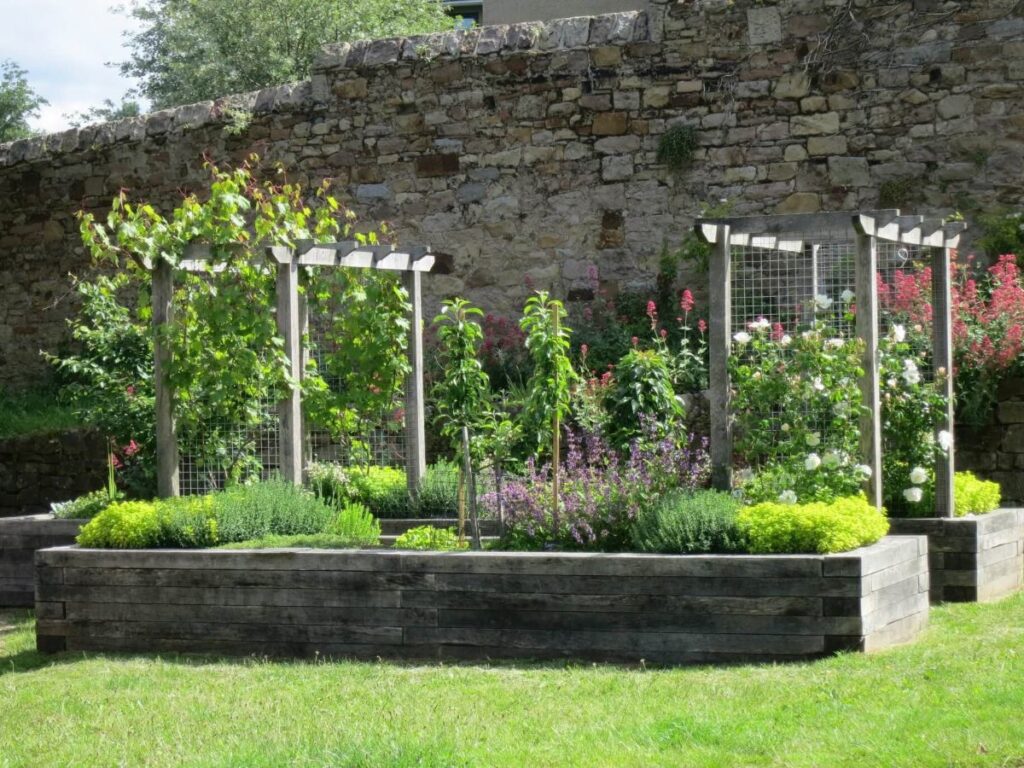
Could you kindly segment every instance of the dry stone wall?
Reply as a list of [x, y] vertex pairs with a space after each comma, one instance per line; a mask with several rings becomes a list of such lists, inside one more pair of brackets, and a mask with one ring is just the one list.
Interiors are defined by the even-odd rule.
[[[431, 301], [458, 292], [495, 311], [511, 311], [527, 293], [524, 278], [569, 297], [586, 297], [592, 266], [610, 291], [651, 284], [662, 246], [678, 246], [704, 203], [730, 199], [734, 214], [848, 209], [885, 203], [922, 213], [970, 212], [1021, 203], [1024, 161], [1024, 7], [1017, 0], [880, 2], [823, 0], [787, 0], [768, 6], [754, 0], [656, 0], [649, 11], [342, 45], [326, 51], [309, 81], [0, 147], [0, 384], [20, 386], [33, 382], [45, 367], [38, 350], [57, 348], [66, 337], [65, 319], [73, 309], [67, 275], [88, 270], [74, 217], [79, 208], [102, 214], [119, 188], [169, 207], [184, 190], [202, 187], [204, 157], [232, 163], [258, 152], [267, 171], [280, 162], [292, 179], [315, 183], [329, 177], [368, 223], [387, 218], [405, 242], [430, 244], [439, 254], [439, 272], [424, 285]], [[657, 160], [660, 136], [677, 123], [695, 127], [698, 146], [689, 167], [676, 172]]]

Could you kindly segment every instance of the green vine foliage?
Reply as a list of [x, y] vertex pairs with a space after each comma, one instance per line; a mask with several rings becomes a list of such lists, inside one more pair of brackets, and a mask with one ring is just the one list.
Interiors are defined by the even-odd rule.
[[677, 125], [670, 128], [660, 137], [657, 152], [657, 160], [673, 170], [678, 171], [687, 168], [692, 163], [696, 150], [699, 145], [697, 131], [693, 125]]
[[550, 454], [554, 415], [564, 422], [570, 410], [571, 394], [579, 380], [570, 359], [571, 329], [562, 324], [565, 312], [562, 302], [551, 298], [546, 291], [539, 291], [526, 301], [520, 326], [526, 335], [525, 345], [534, 363], [534, 370], [526, 386], [526, 394], [520, 416], [523, 437], [535, 446], [539, 455]]
[[675, 393], [669, 364], [665, 354], [659, 349], [632, 349], [616, 365], [613, 385], [607, 395], [606, 403], [613, 440], [620, 448], [624, 448], [643, 433], [653, 431], [659, 438], [667, 435], [680, 425], [685, 415], [681, 397]]
[[[328, 318], [321, 343], [322, 370], [307, 371], [306, 409], [312, 423], [326, 427], [334, 436], [348, 439], [351, 458], [361, 464], [369, 464], [369, 435], [374, 428], [396, 423], [403, 383], [410, 370], [407, 354], [411, 307], [408, 294], [397, 275], [376, 270], [321, 270], [311, 278], [307, 292], [312, 313]], [[331, 379], [332, 385], [328, 387], [323, 378]], [[368, 239], [376, 244], [376, 236]]]
[[[96, 262], [123, 269], [117, 279], [123, 287], [131, 284], [144, 297], [150, 293], [151, 267], [162, 260], [177, 269], [189, 243], [209, 244], [213, 254], [209, 271], [197, 274], [175, 269], [175, 320], [163, 331], [172, 355], [167, 377], [178, 393], [176, 408], [184, 439], [201, 437], [200, 461], [206, 471], [231, 481], [242, 480], [257, 469], [254, 446], [247, 443], [238, 427], [252, 427], [263, 421], [262, 404], [276, 400], [294, 381], [289, 380], [287, 362], [276, 326], [274, 268], [263, 259], [263, 245], [294, 245], [298, 240], [333, 241], [352, 219], [322, 185], [309, 200], [299, 184], [256, 181], [252, 168], [259, 160], [254, 156], [244, 166], [224, 171], [210, 164], [211, 182], [208, 196], [186, 195], [168, 217], [148, 203], [131, 203], [124, 192], [115, 199], [104, 223], [85, 213], [80, 215], [81, 238]], [[144, 302], [135, 312], [134, 327], [146, 327], [151, 316]], [[101, 333], [100, 318], [85, 317], [83, 333]], [[322, 385], [314, 377], [309, 384], [314, 389]], [[320, 291], [314, 275], [311, 290]]]

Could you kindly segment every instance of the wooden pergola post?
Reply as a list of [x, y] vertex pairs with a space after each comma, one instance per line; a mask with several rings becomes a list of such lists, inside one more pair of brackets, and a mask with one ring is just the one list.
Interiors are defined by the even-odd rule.
[[730, 407], [730, 380], [728, 368], [731, 345], [732, 327], [730, 226], [712, 225], [698, 225], [698, 235], [714, 246], [709, 267], [709, 346], [710, 448], [712, 468], [712, 486], [720, 490], [729, 491], [732, 487], [733, 434]]
[[954, 434], [954, 413], [951, 269], [951, 249], [944, 244], [940, 247], [930, 247], [931, 255], [933, 307], [933, 366], [935, 373], [935, 383], [945, 402], [944, 408], [937, 421], [935, 434], [936, 442], [943, 431], [950, 435], [950, 444], [944, 454], [937, 457], [935, 464], [935, 513], [937, 517], [954, 517], [955, 442], [952, 438]]
[[857, 230], [857, 249], [855, 266], [856, 335], [864, 345], [862, 367], [864, 372], [860, 383], [863, 409], [860, 419], [860, 444], [862, 459], [871, 472], [866, 481], [866, 489], [869, 502], [877, 508], [883, 507], [882, 447], [881, 406], [879, 371], [879, 314], [877, 280], [877, 244], [873, 234], [868, 234], [859, 227], [859, 217], [855, 217]]
[[303, 373], [302, 337], [299, 300], [299, 266], [290, 250], [284, 249], [274, 249], [277, 253], [286, 250], [290, 258], [278, 263], [276, 284], [278, 329], [284, 342], [284, 351], [289, 367], [289, 378], [287, 395], [279, 402], [279, 436], [280, 470], [284, 479], [297, 485], [302, 485], [304, 470], [301, 381]]
[[157, 492], [160, 498], [176, 497], [180, 494], [179, 473], [179, 458], [174, 410], [174, 391], [167, 378], [171, 354], [164, 337], [168, 327], [173, 321], [173, 274], [171, 264], [160, 259], [151, 269], [152, 284], [151, 293], [152, 322], [154, 334], [154, 372]]
[[408, 293], [411, 307], [408, 342], [408, 354], [410, 370], [405, 382], [404, 392], [405, 402], [405, 459], [408, 489], [412, 497], [416, 498], [422, 478], [426, 474], [424, 367], [421, 273], [417, 271], [405, 271], [403, 275], [403, 284]]

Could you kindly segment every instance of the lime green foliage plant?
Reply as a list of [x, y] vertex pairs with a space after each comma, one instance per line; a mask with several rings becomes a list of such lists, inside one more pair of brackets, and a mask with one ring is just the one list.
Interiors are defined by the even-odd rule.
[[[859, 418], [863, 407], [858, 381], [861, 374], [862, 343], [838, 337], [823, 320], [791, 336], [780, 326], [762, 318], [735, 334], [730, 359], [737, 452], [752, 470], [753, 478], [746, 481], [743, 490], [748, 500], [761, 501], [795, 498], [800, 501], [825, 501], [859, 492], [868, 470], [856, 462], [859, 454]], [[831, 301], [819, 296], [822, 303]]]
[[634, 547], [645, 552], [677, 554], [737, 552], [743, 550], [744, 542], [736, 521], [741, 503], [732, 494], [710, 490], [699, 490], [691, 493], [677, 491], [665, 495], [653, 506], [641, 508], [633, 527], [632, 535]]
[[737, 524], [750, 552], [756, 554], [809, 553], [830, 553], [847, 551], [875, 543], [888, 533], [889, 523], [883, 511], [871, 505], [863, 495], [839, 498], [829, 502], [815, 502], [804, 504], [764, 502], [742, 509], [737, 517]]
[[461, 539], [453, 529], [443, 529], [430, 526], [419, 526], [408, 530], [397, 538], [394, 547], [399, 549], [449, 551], [467, 549], [469, 545], [468, 541]]
[[954, 499], [955, 515], [959, 516], [983, 514], [998, 509], [1001, 502], [1001, 491], [998, 483], [979, 479], [972, 472], [957, 472], [954, 476]]
[[390, 467], [371, 466], [346, 468], [336, 464], [319, 463], [310, 465], [307, 471], [310, 485], [316, 495], [330, 503], [341, 504], [352, 502], [365, 505], [374, 515], [384, 518], [398, 518], [412, 516], [414, 510], [408, 493], [406, 476], [403, 470]]
[[158, 512], [154, 503], [141, 501], [127, 501], [110, 505], [98, 514], [82, 528], [77, 538], [78, 544], [83, 547], [96, 548], [118, 548], [135, 549], [152, 547], [160, 540], [161, 526]]
[[379, 543], [381, 528], [379, 521], [371, 514], [365, 505], [358, 503], [351, 502], [342, 506], [327, 526], [325, 533], [332, 536], [345, 539], [350, 542], [350, 546], [374, 546]]

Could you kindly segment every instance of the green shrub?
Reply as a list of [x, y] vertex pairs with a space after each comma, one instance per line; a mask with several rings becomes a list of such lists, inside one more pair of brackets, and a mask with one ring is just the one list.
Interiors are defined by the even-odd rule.
[[874, 509], [863, 495], [840, 498], [830, 502], [819, 502], [804, 504], [787, 504], [776, 502], [766, 502], [742, 509], [737, 518], [737, 524], [746, 541], [750, 553], [827, 553], [847, 551], [876, 542], [888, 532], [889, 524], [883, 510]]
[[82, 528], [76, 540], [81, 547], [141, 549], [157, 546], [161, 538], [162, 529], [157, 506], [152, 502], [132, 501], [111, 504]]
[[957, 472], [954, 476], [954, 504], [956, 516], [964, 516], [970, 514], [981, 514], [998, 509], [1001, 503], [1001, 492], [998, 483], [979, 479], [972, 472]]
[[202, 548], [215, 546], [220, 542], [219, 533], [219, 524], [215, 515], [213, 496], [194, 496], [162, 500], [155, 503], [161, 528], [158, 541], [152, 545], [164, 548]]
[[296, 548], [313, 549], [350, 549], [361, 545], [352, 541], [349, 537], [328, 533], [319, 534], [271, 535], [255, 539], [221, 545], [216, 548], [225, 550], [254, 549]]
[[743, 549], [742, 537], [736, 523], [740, 503], [731, 494], [709, 490], [699, 490], [693, 493], [675, 492], [666, 495], [653, 507], [642, 509], [633, 527], [633, 543], [639, 551], [677, 554], [733, 552]]
[[458, 485], [459, 469], [453, 462], [439, 461], [429, 467], [421, 481], [414, 516], [421, 518], [452, 518], [458, 515]]
[[345, 501], [362, 503], [376, 516], [382, 518], [402, 518], [412, 516], [412, 506], [409, 495], [405, 471], [389, 467], [368, 466], [349, 469], [348, 474], [348, 483], [345, 495]]
[[360, 503], [351, 502], [342, 506], [340, 510], [327, 526], [325, 533], [349, 542], [349, 546], [375, 546], [379, 544], [381, 529], [379, 521]]
[[400, 549], [449, 551], [468, 548], [468, 542], [459, 538], [454, 529], [442, 529], [431, 526], [419, 526], [408, 530], [397, 538], [394, 547]]
[[123, 500], [123, 495], [118, 492], [112, 499], [107, 489], [101, 489], [85, 494], [70, 501], [51, 503], [51, 512], [56, 518], [65, 519], [91, 519], [116, 501]]
[[310, 534], [323, 532], [336, 513], [334, 509], [311, 493], [284, 480], [270, 480], [249, 485], [237, 486], [226, 491], [211, 495], [212, 515], [217, 520], [217, 533], [219, 541], [224, 543], [259, 538], [268, 535]]

